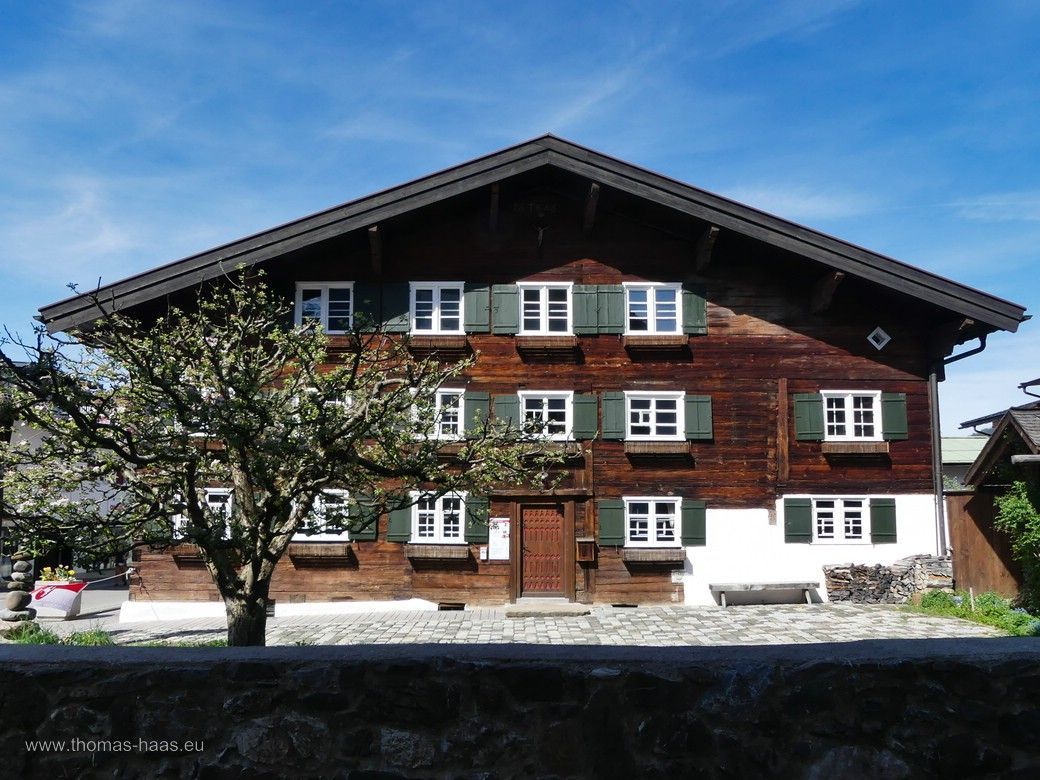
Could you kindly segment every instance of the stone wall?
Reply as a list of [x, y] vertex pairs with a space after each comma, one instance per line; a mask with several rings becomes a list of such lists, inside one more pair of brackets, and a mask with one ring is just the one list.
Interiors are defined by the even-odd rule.
[[885, 603], [899, 604], [909, 602], [915, 593], [931, 589], [951, 589], [953, 584], [951, 558], [926, 555], [916, 555], [901, 559], [890, 566], [846, 564], [823, 566], [830, 601], [847, 601], [872, 604]]
[[[232, 778], [331, 777], [349, 778], [673, 778], [677, 777], [904, 778], [1040, 775], [1040, 643], [1027, 639], [887, 641], [773, 647], [675, 648], [555, 647], [510, 645], [454, 647], [416, 646], [238, 649], [0, 647], [0, 695], [6, 715], [0, 722], [0, 752], [6, 777]], [[81, 740], [78, 752], [50, 748], [27, 753], [26, 739]], [[189, 751], [165, 752], [173, 740], [196, 742]]]

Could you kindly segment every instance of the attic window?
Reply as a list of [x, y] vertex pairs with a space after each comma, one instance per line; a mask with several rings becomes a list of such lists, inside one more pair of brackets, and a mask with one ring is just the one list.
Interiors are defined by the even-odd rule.
[[883, 349], [891, 340], [891, 336], [880, 327], [876, 327], [867, 337], [868, 341], [879, 351]]

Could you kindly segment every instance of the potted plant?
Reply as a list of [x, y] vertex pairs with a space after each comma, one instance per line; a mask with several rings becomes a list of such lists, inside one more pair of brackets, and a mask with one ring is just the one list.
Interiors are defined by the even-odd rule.
[[34, 589], [46, 585], [64, 584], [77, 581], [75, 569], [71, 567], [59, 566], [54, 567], [46, 566], [40, 571], [39, 578], [34, 585]]

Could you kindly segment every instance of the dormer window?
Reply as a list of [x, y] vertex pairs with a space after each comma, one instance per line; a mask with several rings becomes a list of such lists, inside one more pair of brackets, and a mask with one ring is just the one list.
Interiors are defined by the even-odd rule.
[[353, 304], [353, 282], [298, 282], [296, 289], [295, 321], [297, 325], [311, 323], [320, 324], [326, 333], [333, 334], [350, 332], [352, 326]]

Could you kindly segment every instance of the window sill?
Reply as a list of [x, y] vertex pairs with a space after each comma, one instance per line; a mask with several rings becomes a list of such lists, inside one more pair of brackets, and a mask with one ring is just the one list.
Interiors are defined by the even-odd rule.
[[414, 351], [449, 351], [456, 352], [465, 351], [468, 347], [468, 340], [466, 334], [411, 334], [408, 339], [408, 348]]
[[888, 441], [824, 441], [821, 445], [821, 450], [824, 455], [865, 456], [889, 455], [890, 450]]
[[690, 456], [690, 442], [684, 440], [680, 441], [636, 441], [626, 440], [624, 444], [624, 451], [626, 455], [649, 456], [664, 456], [668, 457], [683, 456]]
[[622, 551], [622, 559], [627, 563], [654, 564], [683, 564], [686, 558], [686, 550], [681, 547], [624, 547]]
[[467, 543], [407, 543], [404, 549], [405, 555], [410, 559], [433, 560], [458, 560], [470, 558], [470, 551]]
[[517, 334], [516, 339], [516, 345], [518, 349], [542, 350], [574, 350], [578, 344], [577, 336], [571, 335], [531, 335]]
[[345, 543], [311, 542], [294, 540], [289, 546], [287, 553], [295, 568], [357, 567], [358, 562], [351, 544]]
[[623, 344], [626, 348], [635, 350], [644, 349], [655, 350], [682, 349], [688, 346], [689, 338], [686, 334], [625, 334], [623, 338]]

